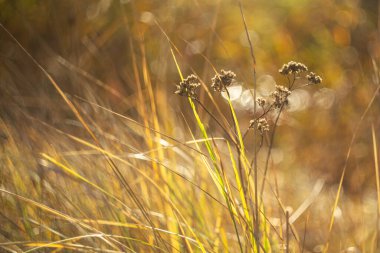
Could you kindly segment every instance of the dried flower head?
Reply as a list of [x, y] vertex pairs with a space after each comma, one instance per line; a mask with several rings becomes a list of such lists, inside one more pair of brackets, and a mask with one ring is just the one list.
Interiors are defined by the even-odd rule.
[[177, 85], [177, 89], [175, 92], [175, 94], [177, 94], [181, 96], [186, 96], [194, 98], [196, 95], [195, 91], [197, 87], [201, 85], [199, 80], [198, 77], [192, 74], [191, 75], [182, 81], [181, 81], [179, 85]]
[[258, 97], [260, 98], [256, 98], [258, 99], [256, 100], [258, 105], [261, 107], [264, 107], [266, 103], [266, 100], [264, 98]]
[[221, 73], [216, 74], [212, 79], [212, 83], [211, 86], [215, 92], [216, 91], [220, 92], [222, 91], [226, 91], [226, 87], [230, 86], [233, 80], [236, 76], [236, 75], [234, 72], [230, 71], [221, 70]]
[[322, 78], [314, 73], [315, 72], [311, 72], [307, 75], [308, 83], [311, 84], [318, 84], [322, 82]]
[[298, 62], [291, 61], [286, 64], [283, 65], [279, 71], [280, 74], [285, 75], [293, 74], [298, 74], [302, 72], [306, 72], [308, 70], [307, 66], [303, 64]]
[[[259, 131], [261, 135], [262, 134], [267, 131], [269, 131], [269, 125], [266, 119], [264, 118], [259, 118], [257, 122], [257, 126], [256, 127], [258, 131]], [[255, 124], [256, 120], [251, 120], [250, 123], [250, 128], [253, 128]]]
[[284, 105], [288, 105], [289, 101], [288, 102], [288, 97], [291, 93], [291, 91], [287, 88], [283, 86], [279, 85], [277, 85], [275, 86], [276, 90], [271, 93], [271, 96], [274, 100], [273, 105], [276, 109], [280, 108]]

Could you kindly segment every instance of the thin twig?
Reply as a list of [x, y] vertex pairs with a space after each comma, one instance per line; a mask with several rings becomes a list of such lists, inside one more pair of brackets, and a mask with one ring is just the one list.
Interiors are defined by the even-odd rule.
[[[254, 161], [254, 177], [255, 187], [254, 185], [255, 191], [255, 218], [254, 220], [255, 224], [255, 229], [254, 234], [256, 242], [257, 248], [257, 252], [260, 253], [260, 243], [259, 225], [260, 223], [259, 218], [259, 214], [258, 191], [258, 180], [257, 161], [257, 157], [256, 153], [257, 147], [256, 141], [257, 137], [257, 131], [254, 131], [254, 141], [253, 139], [254, 147], [254, 154], [255, 152]], [[256, 59], [255, 57], [253, 45], [249, 34], [247, 24], [244, 15], [241, 1], [239, 1], [239, 6], [243, 23], [250, 48], [250, 53], [252, 61], [253, 75], [254, 95], [253, 93], [254, 101], [254, 116], [256, 113], [257, 108], [256, 101], [256, 92], [257, 88], [256, 75]]]
[[[260, 199], [262, 199], [265, 186], [266, 178], [269, 164], [269, 160], [271, 155], [271, 153], [273, 146], [275, 134], [278, 125], [278, 121], [280, 117], [280, 116], [285, 105], [283, 102], [280, 108], [275, 121], [274, 124], [270, 140], [270, 145], [269, 143], [268, 151], [265, 164], [264, 173], [261, 188], [260, 195]], [[294, 73], [293, 78], [292, 82], [287, 75], [288, 82], [288, 86], [290, 91], [292, 89], [295, 83], [296, 79], [296, 75]]]

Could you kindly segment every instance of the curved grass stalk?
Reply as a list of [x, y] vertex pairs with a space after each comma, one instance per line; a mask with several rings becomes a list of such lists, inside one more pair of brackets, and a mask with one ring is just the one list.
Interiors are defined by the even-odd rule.
[[[228, 194], [229, 190], [226, 190], [229, 188], [225, 181], [220, 173], [220, 169], [218, 168], [216, 156], [211, 143], [212, 142], [206, 141], [205, 144], [208, 151], [213, 164], [214, 169], [213, 170], [208, 167], [208, 170], [213, 180], [219, 191], [223, 196], [226, 202], [231, 217], [233, 222], [237, 237], [239, 245], [241, 252], [243, 252], [243, 247], [240, 238], [235, 217], [237, 213], [236, 208], [234, 208], [234, 204], [229, 200]], [[208, 138], [207, 132], [197, 112], [193, 102], [190, 98], [188, 99], [199, 127], [205, 139], [209, 139]], [[201, 158], [205, 159], [204, 157]]]
[[[164, 192], [153, 179], [146, 174], [140, 170], [136, 170], [153, 185], [172, 207], [180, 216], [184, 221], [184, 222], [189, 229], [196, 238], [198, 238], [196, 235], [193, 230], [187, 223], [185, 219], [178, 209], [175, 206], [175, 205], [168, 197]], [[112, 158], [117, 160], [128, 165], [130, 165], [131, 164], [127, 161], [109, 152], [89, 143], [76, 137], [72, 136], [73, 139], [75, 139], [83, 144], [87, 145], [91, 147], [100, 152], [105, 153]], [[94, 185], [88, 180], [82, 177], [68, 168], [66, 167], [67, 168], [60, 167], [65, 170], [66, 170], [71, 174], [77, 177], [87, 183], [88, 183], [96, 188], [106, 194], [103, 189], [96, 185]], [[198, 243], [202, 244], [201, 243], [198, 239]], [[59, 166], [63, 164], [57, 164]], [[151, 226], [153, 230], [155, 228]]]
[[[45, 205], [37, 202], [28, 198], [24, 197], [20, 195], [1, 188], [0, 187], [0, 192], [10, 195], [17, 198], [38, 208], [48, 212], [56, 216], [63, 218], [63, 219], [68, 221], [71, 223], [81, 226], [81, 227], [93, 232], [98, 233], [105, 234], [100, 231], [84, 223], [79, 220], [61, 212]], [[103, 237], [101, 237], [102, 240], [109, 245], [115, 249], [120, 251], [121, 249], [115, 245], [115, 244]], [[121, 242], [116, 242], [119, 243]]]

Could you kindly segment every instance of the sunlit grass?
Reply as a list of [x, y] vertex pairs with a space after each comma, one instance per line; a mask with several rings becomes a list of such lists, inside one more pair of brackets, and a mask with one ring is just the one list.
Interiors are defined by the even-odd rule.
[[[296, 89], [311, 89], [310, 94], [319, 89], [319, 76], [311, 75], [286, 74], [275, 83], [286, 86], [273, 86], [271, 95], [263, 105], [255, 104], [245, 112], [235, 102], [224, 85], [216, 93], [210, 84], [224, 73], [219, 60], [211, 57], [211, 51], [198, 54], [204, 67], [190, 65], [189, 55], [200, 42], [188, 41], [180, 33], [166, 32], [169, 26], [145, 11], [137, 25], [133, 23], [128, 11], [123, 9], [121, 25], [113, 20], [104, 34], [97, 39], [100, 44], [112, 39], [119, 26], [135, 36], [123, 38], [129, 54], [113, 56], [128, 58], [127, 70], [118, 72], [108, 63], [105, 55], [93, 45], [94, 53], [113, 74], [110, 84], [100, 80], [96, 71], [86, 69], [86, 64], [73, 63], [71, 58], [57, 55], [48, 60], [66, 67], [67, 75], [78, 75], [84, 78], [75, 83], [84, 90], [78, 93], [66, 90], [65, 81], [55, 76], [56, 66], [46, 65], [1, 23], [2, 32], [13, 44], [27, 64], [27, 68], [36, 70], [35, 75], [41, 75], [51, 90], [39, 94], [37, 107], [30, 110], [27, 96], [17, 94], [24, 91], [20, 88], [15, 88], [14, 104], [7, 105], [0, 117], [0, 223], [0, 251], [15, 252], [278, 252], [377, 252], [380, 203], [378, 156], [378, 127], [376, 106], [379, 89], [377, 64], [373, 61], [374, 85], [358, 95], [364, 105], [364, 111], [356, 105], [356, 114], [350, 118], [350, 141], [339, 166], [334, 167], [338, 176], [335, 185], [321, 173], [309, 175], [310, 171], [296, 168], [305, 156], [324, 160], [326, 165], [334, 159], [316, 153], [305, 155], [311, 142], [319, 143], [318, 133], [300, 136], [308, 140], [300, 150], [286, 148], [293, 145], [286, 136], [298, 136], [289, 126], [307, 127], [309, 123], [287, 114], [287, 96]], [[376, 176], [362, 199], [351, 198], [344, 190], [353, 157], [361, 161], [354, 148], [359, 141], [363, 150], [371, 151], [371, 173]], [[231, 65], [237, 69], [237, 81], [242, 73], [251, 78], [233, 84], [260, 89], [256, 79], [256, 57], [250, 31], [240, 4], [239, 23], [243, 19], [240, 29], [248, 42], [246, 61], [252, 61], [247, 68], [239, 68], [231, 58]], [[163, 38], [160, 50], [155, 48], [144, 38], [148, 23]], [[186, 80], [186, 74], [192, 74], [200, 83], [175, 94], [174, 89]], [[118, 78], [128, 83], [125, 88], [133, 91], [132, 95], [124, 96]], [[154, 50], [163, 52], [161, 61], [150, 55]], [[276, 77], [278, 71], [269, 69], [267, 73]], [[0, 88], [8, 92], [8, 83], [4, 82]], [[258, 98], [254, 88], [251, 95], [254, 101]], [[222, 34], [238, 38], [241, 34]], [[217, 36], [217, 42], [227, 38]], [[235, 48], [237, 43], [227, 42]]]

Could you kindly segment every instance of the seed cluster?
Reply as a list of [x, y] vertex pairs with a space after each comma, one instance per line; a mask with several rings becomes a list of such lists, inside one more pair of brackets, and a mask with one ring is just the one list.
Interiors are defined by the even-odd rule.
[[309, 84], [318, 84], [322, 82], [322, 78], [314, 73], [315, 72], [311, 72], [305, 77], [307, 77], [308, 83]]
[[[262, 135], [270, 129], [269, 124], [266, 118], [266, 114], [275, 109], [282, 109], [289, 104], [288, 96], [289, 96], [295, 88], [293, 86], [297, 80], [301, 78], [301, 73], [309, 71], [308, 70], [307, 66], [299, 62], [291, 61], [279, 68], [279, 73], [286, 76], [288, 81], [287, 87], [280, 85], [276, 85], [274, 90], [270, 95], [271, 99], [267, 100], [266, 98], [258, 97], [256, 100], [257, 105], [263, 110], [263, 114], [257, 118], [250, 121], [249, 130], [254, 128]], [[198, 103], [202, 103], [197, 98], [196, 89], [202, 84], [196, 75], [192, 74], [175, 86], [178, 88], [175, 93], [182, 96], [186, 96], [197, 100]], [[223, 69], [211, 79], [211, 88], [217, 92], [223, 92], [227, 91], [227, 87], [231, 86], [237, 74], [229, 70], [227, 71]], [[313, 72], [309, 72], [306, 76], [302, 76], [307, 80], [307, 85], [312, 85], [319, 84], [323, 81], [321, 77]]]
[[222, 69], [220, 75], [219, 73], [215, 75], [212, 79], [212, 83], [211, 86], [215, 92], [216, 91], [219, 92], [226, 91], [226, 87], [230, 86], [236, 75], [234, 72], [230, 71], [226, 71]]
[[303, 64], [298, 62], [291, 61], [286, 64], [283, 65], [279, 71], [280, 74], [284, 75], [295, 74], [299, 74], [299, 73], [308, 71], [308, 70], [307, 66]]
[[[265, 111], [265, 108], [269, 108], [267, 112], [274, 109], [280, 109], [289, 104], [288, 98], [294, 88], [293, 87], [294, 82], [300, 78], [300, 73], [309, 71], [308, 70], [307, 66], [299, 62], [291, 61], [282, 66], [278, 73], [285, 75], [293, 74], [293, 77], [288, 78], [288, 87], [280, 85], [276, 85], [274, 90], [270, 95], [271, 99], [269, 103], [265, 98], [260, 97], [256, 99], [256, 103]], [[197, 98], [196, 89], [202, 84], [196, 75], [192, 74], [178, 84], [175, 93], [182, 96], [186, 96], [195, 99]], [[211, 79], [211, 88], [217, 92], [222, 92], [227, 91], [227, 87], [231, 86], [236, 76], [236, 74], [230, 70], [223, 70], [223, 69]], [[306, 76], [308, 83], [305, 85], [312, 85], [319, 84], [323, 81], [321, 77], [313, 72], [309, 72]], [[257, 122], [257, 128], [262, 132], [266, 131], [270, 127], [264, 118]]]
[[[259, 118], [257, 122], [257, 127], [256, 125], [257, 130], [261, 133], [259, 134], [264, 134], [264, 132], [269, 131], [269, 124], [265, 118]], [[256, 121], [255, 120], [251, 120], [250, 123], [250, 128], [253, 128], [254, 126]]]
[[275, 109], [279, 109], [280, 108], [284, 105], [288, 105], [289, 101], [288, 102], [288, 97], [291, 93], [291, 91], [287, 88], [283, 86], [279, 85], [277, 85], [275, 86], [276, 90], [271, 93], [271, 97], [274, 99], [273, 106]]
[[260, 97], [261, 98], [257, 98], [257, 100], [256, 100], [258, 105], [261, 107], [264, 107], [266, 103], [266, 100], [265, 99]]
[[269, 131], [269, 125], [266, 119], [265, 118], [261, 118], [258, 120], [257, 127], [258, 131], [262, 134], [266, 131]]
[[187, 97], [195, 98], [196, 96], [196, 91], [195, 93], [196, 88], [200, 86], [201, 85], [200, 81], [198, 77], [192, 74], [191, 75], [182, 81], [181, 81], [179, 85], [177, 85], [177, 89], [174, 93], [183, 96], [189, 96]]

